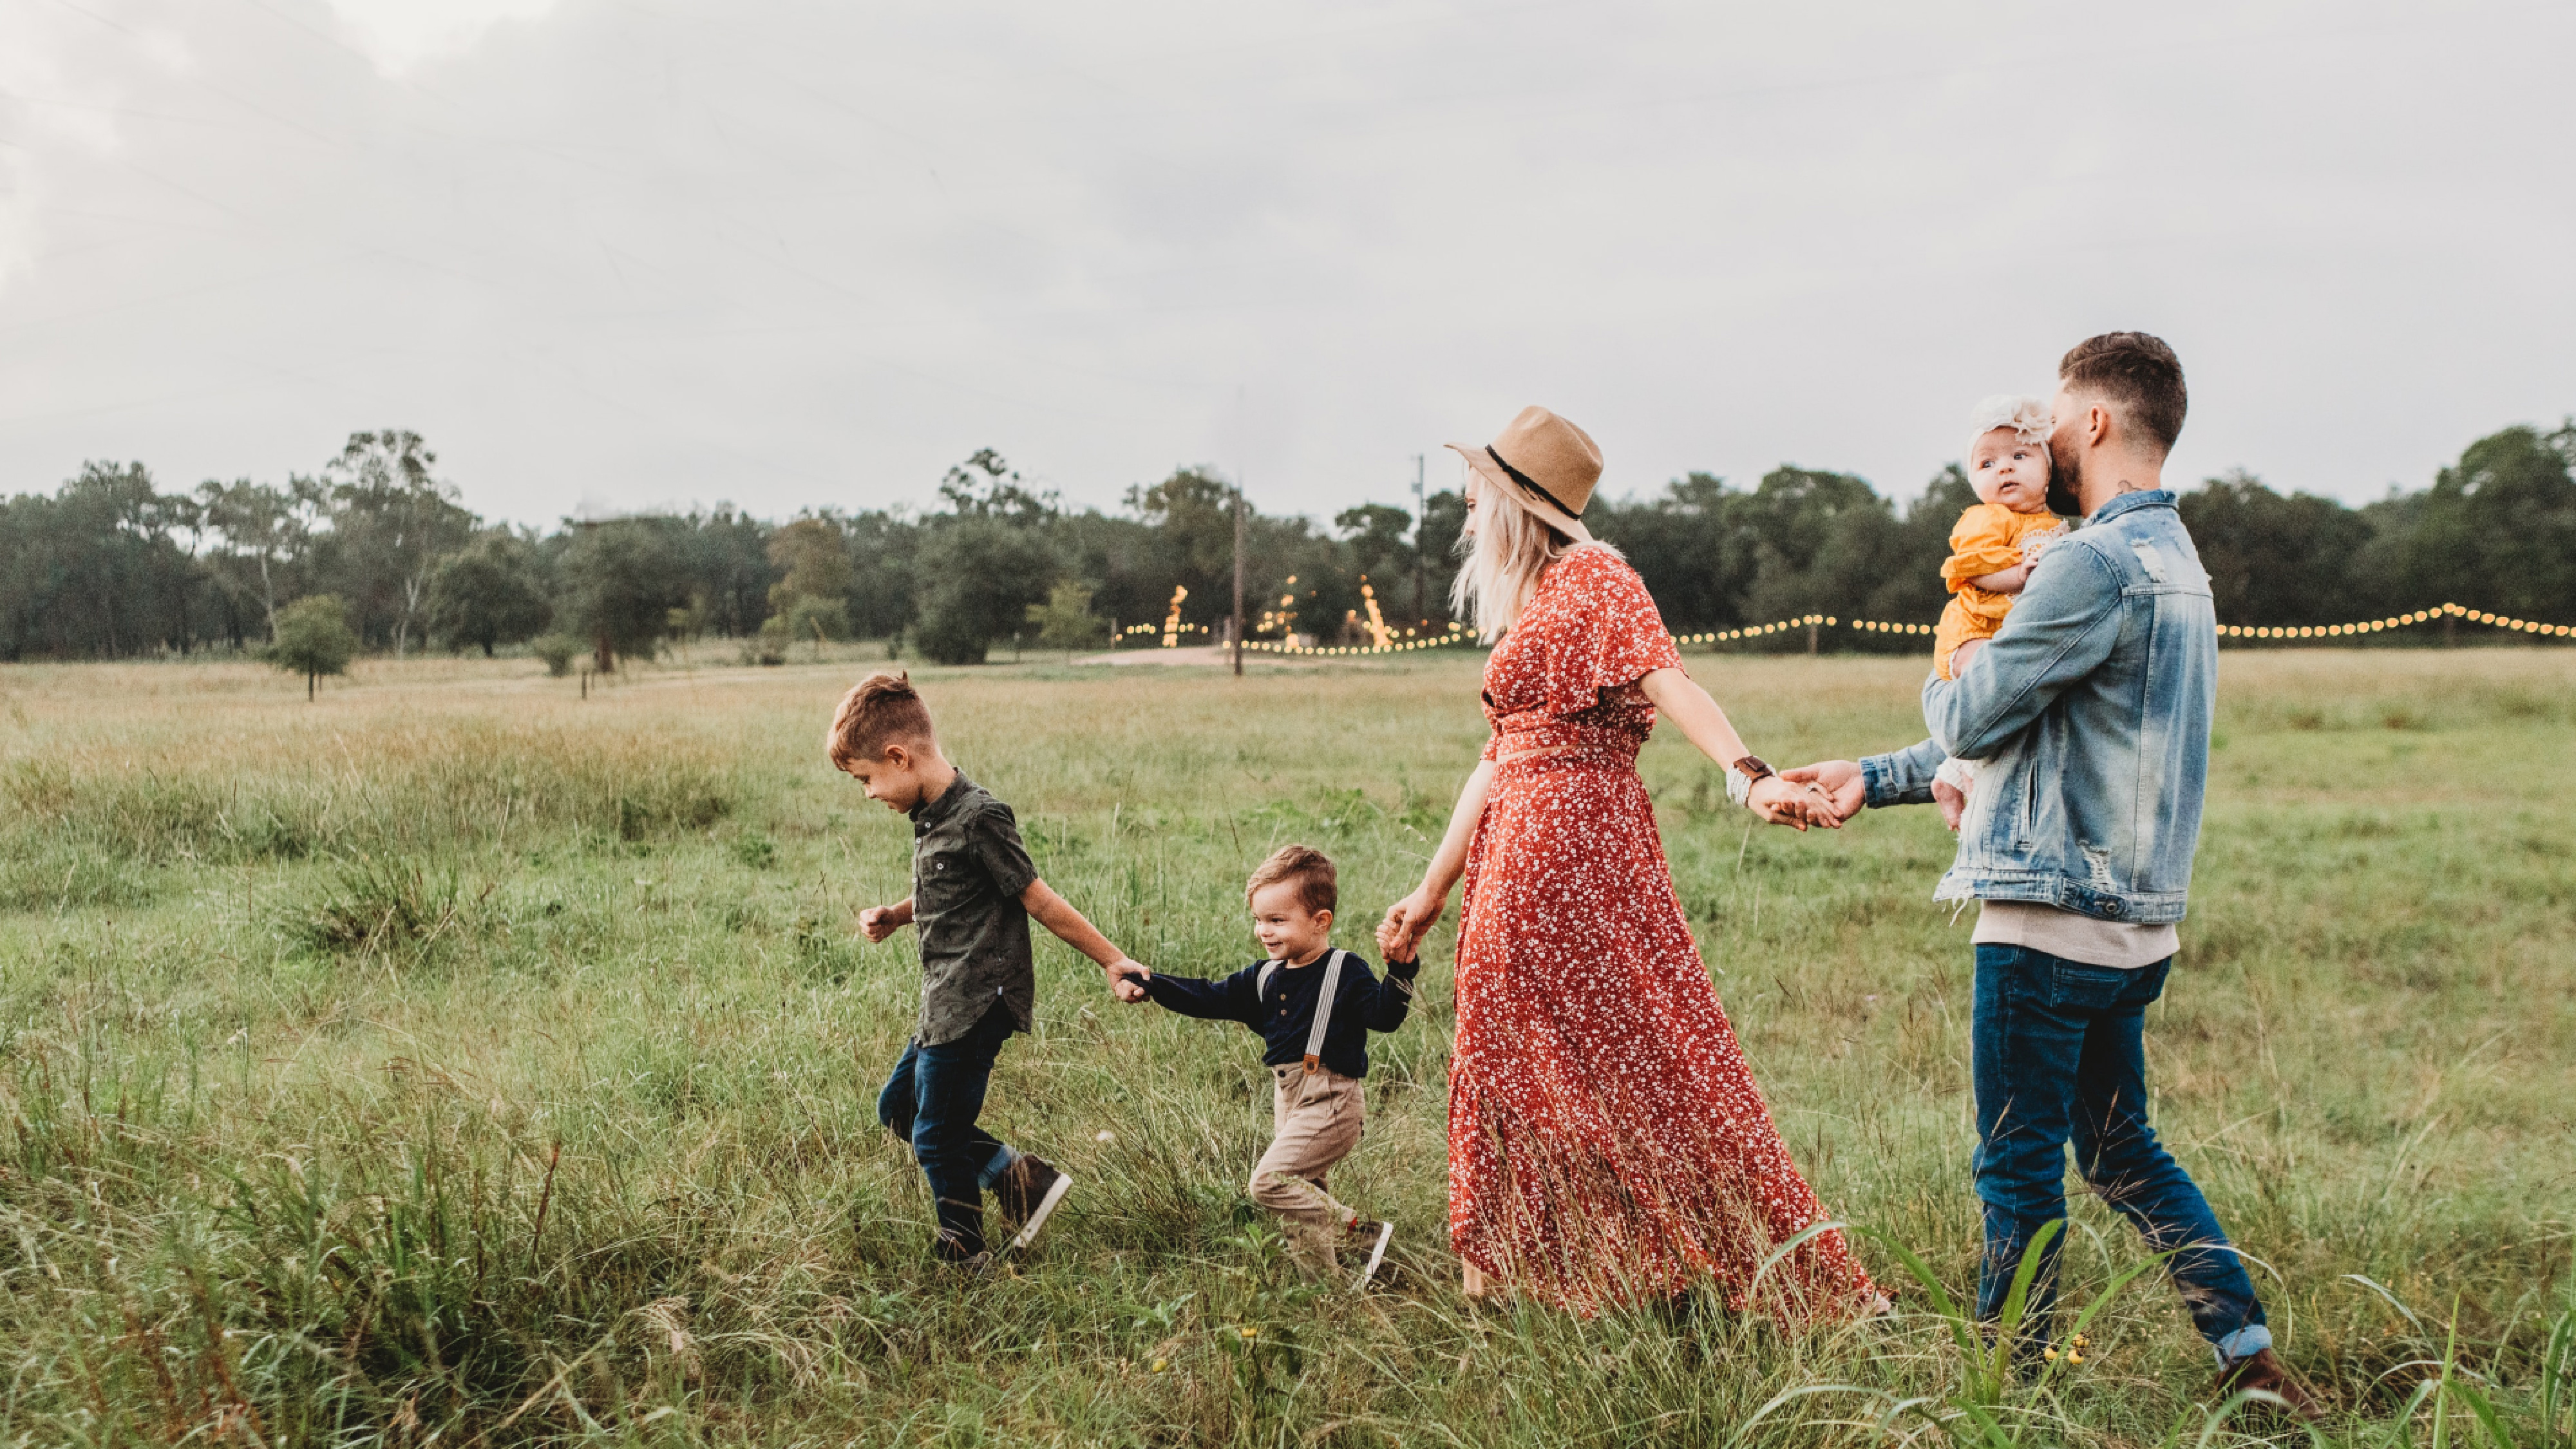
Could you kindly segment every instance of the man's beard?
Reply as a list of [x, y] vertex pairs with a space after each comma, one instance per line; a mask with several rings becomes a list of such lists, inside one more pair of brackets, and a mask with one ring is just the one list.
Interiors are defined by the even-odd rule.
[[2067, 517], [2082, 517], [2083, 513], [2080, 497], [2082, 482], [2081, 462], [2070, 451], [2062, 458], [2052, 451], [2049, 483], [2045, 502], [2050, 512]]

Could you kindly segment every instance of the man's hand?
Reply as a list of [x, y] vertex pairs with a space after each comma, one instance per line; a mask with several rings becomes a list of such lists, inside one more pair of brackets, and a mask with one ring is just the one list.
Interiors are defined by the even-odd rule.
[[1445, 909], [1446, 897], [1432, 897], [1419, 889], [1390, 907], [1376, 931], [1376, 940], [1382, 959], [1411, 959], [1420, 941], [1431, 929]]
[[1780, 778], [1795, 784], [1818, 786], [1831, 803], [1832, 811], [1838, 823], [1857, 815], [1866, 803], [1866, 782], [1860, 766], [1854, 762], [1835, 759], [1781, 771]]
[[1809, 783], [1791, 781], [1775, 775], [1755, 782], [1748, 792], [1746, 803], [1768, 823], [1789, 825], [1803, 832], [1811, 824], [1829, 828], [1840, 828], [1842, 817], [1828, 793]]
[[1946, 826], [1953, 834], [1960, 830], [1966, 799], [1965, 795], [1947, 782], [1936, 779], [1932, 787], [1933, 799], [1940, 809]]
[[1123, 1003], [1133, 1004], [1147, 999], [1147, 992], [1141, 983], [1151, 977], [1150, 970], [1132, 958], [1123, 958], [1104, 968], [1112, 993]]
[[881, 943], [900, 928], [913, 920], [913, 909], [910, 900], [893, 905], [867, 908], [859, 914], [859, 927], [870, 943]]
[[1963, 671], [1974, 654], [1985, 646], [1987, 640], [1979, 638], [1963, 641], [1952, 653], [1950, 667], [1950, 678], [1955, 681]]

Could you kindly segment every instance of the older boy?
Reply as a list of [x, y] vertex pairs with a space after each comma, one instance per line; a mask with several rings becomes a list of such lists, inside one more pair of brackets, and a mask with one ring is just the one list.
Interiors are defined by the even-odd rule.
[[862, 911], [859, 923], [869, 942], [881, 942], [905, 924], [917, 925], [925, 991], [918, 1027], [879, 1096], [879, 1119], [915, 1153], [936, 1203], [935, 1258], [980, 1271], [989, 1260], [982, 1228], [982, 1194], [989, 1188], [1008, 1219], [1020, 1225], [1011, 1249], [1027, 1245], [1066, 1195], [1071, 1177], [1036, 1155], [1017, 1151], [977, 1126], [993, 1064], [1010, 1034], [1031, 1029], [1035, 991], [1029, 917], [1110, 971], [1112, 987], [1122, 999], [1141, 999], [1142, 991], [1119, 972], [1144, 972], [1038, 877], [1017, 831], [1012, 810], [955, 769], [939, 747], [929, 712], [905, 674], [879, 672], [847, 692], [837, 709], [825, 741], [832, 764], [859, 780], [869, 797], [911, 817], [915, 834], [913, 892], [905, 901]]
[[1330, 1271], [1341, 1242], [1375, 1241], [1358, 1283], [1364, 1288], [1382, 1260], [1393, 1224], [1368, 1222], [1325, 1190], [1327, 1173], [1355, 1148], [1364, 1130], [1367, 1034], [1400, 1029], [1408, 1013], [1418, 961], [1388, 961], [1385, 981], [1375, 978], [1361, 959], [1329, 944], [1338, 887], [1332, 860], [1307, 846], [1281, 847], [1249, 877], [1245, 895], [1265, 958], [1216, 982], [1136, 971], [1147, 995], [1168, 1009], [1198, 1018], [1239, 1022], [1265, 1037], [1264, 1062], [1274, 1074], [1274, 1139], [1253, 1170], [1247, 1191], [1256, 1202], [1287, 1219], [1290, 1250], [1308, 1272]]

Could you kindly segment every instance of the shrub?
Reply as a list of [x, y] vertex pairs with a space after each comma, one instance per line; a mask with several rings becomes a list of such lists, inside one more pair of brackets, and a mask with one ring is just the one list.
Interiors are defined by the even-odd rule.
[[531, 652], [547, 664], [549, 676], [562, 677], [570, 672], [572, 660], [584, 650], [585, 646], [576, 638], [562, 633], [551, 633], [538, 637], [530, 643]]

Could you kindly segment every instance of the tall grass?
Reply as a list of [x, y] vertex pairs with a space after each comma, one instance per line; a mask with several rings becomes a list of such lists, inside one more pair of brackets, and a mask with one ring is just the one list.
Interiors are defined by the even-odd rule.
[[[1956, 1314], [1977, 1253], [1966, 1073], [1967, 931], [1926, 899], [1949, 845], [1928, 811], [1870, 815], [1840, 834], [1749, 833], [1704, 764], [1667, 738], [1645, 757], [1685, 905], [1791, 1146], [1883, 1280], [1904, 1288], [1895, 1318], [1795, 1331], [1700, 1300], [1589, 1319], [1460, 1299], [1441, 1233], [1449, 983], [1437, 941], [1414, 1023], [1375, 1044], [1369, 1136], [1334, 1188], [1401, 1224], [1391, 1287], [1364, 1300], [1305, 1284], [1238, 1189], [1267, 1132], [1267, 1083], [1247, 1036], [1110, 1001], [1089, 963], [1043, 943], [1039, 1031], [1005, 1050], [987, 1122], [1071, 1167], [1079, 1187], [1035, 1254], [970, 1290], [924, 1261], [929, 1211], [916, 1171], [874, 1124], [873, 1097], [918, 1001], [910, 943], [855, 944], [853, 912], [904, 890], [908, 829], [822, 765], [817, 734], [847, 669], [642, 674], [586, 701], [532, 664], [376, 666], [318, 703], [249, 668], [0, 670], [0, 1444], [562, 1442], [1280, 1444], [2206, 1443], [2271, 1430], [2210, 1394], [2207, 1358], [2135, 1237], [2088, 1200], [2067, 1225], [2065, 1321], [2026, 1329], [2062, 1356], [2017, 1377]], [[2567, 1445], [2576, 1052], [2574, 666], [2557, 653], [2228, 655], [2209, 833], [2181, 970], [2149, 1026], [2161, 1125], [2251, 1254], [2287, 1355], [2343, 1412], [2319, 1430], [2334, 1442]], [[1238, 882], [1275, 843], [1307, 839], [1342, 861], [1347, 942], [1416, 874], [1482, 731], [1464, 661], [1248, 677], [1042, 669], [926, 676], [960, 762], [1017, 806], [1041, 871], [1123, 945], [1160, 969], [1209, 974], [1250, 958]], [[1914, 738], [1910, 661], [1695, 660], [1770, 759], [1888, 747]]]

